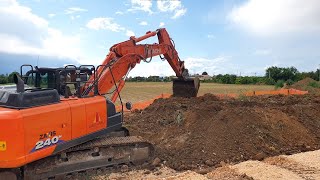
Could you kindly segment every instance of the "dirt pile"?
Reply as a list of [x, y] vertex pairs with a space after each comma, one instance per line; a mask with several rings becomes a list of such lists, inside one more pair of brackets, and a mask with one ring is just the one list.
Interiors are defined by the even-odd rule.
[[266, 157], [282, 154], [288, 154], [320, 148], [320, 96], [277, 96], [245, 97], [237, 99], [227, 99], [221, 100], [212, 95], [208, 94], [200, 97], [187, 99], [183, 98], [177, 98], [159, 99], [143, 111], [128, 114], [126, 118], [126, 124], [132, 135], [140, 135], [154, 144], [156, 148], [156, 156], [163, 160], [165, 164], [174, 169], [181, 170], [217, 167], [222, 164], [232, 162], [234, 163], [252, 159], [260, 160]]
[[285, 87], [288, 88], [292, 88], [300, 90], [309, 91], [309, 93], [314, 94], [320, 94], [320, 83], [311, 78], [306, 78], [304, 79], [299, 81], [290, 86]]

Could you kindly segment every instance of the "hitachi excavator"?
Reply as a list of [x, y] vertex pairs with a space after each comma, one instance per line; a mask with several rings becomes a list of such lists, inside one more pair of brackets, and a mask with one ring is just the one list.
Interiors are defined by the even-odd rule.
[[[145, 141], [140, 137], [130, 136], [128, 131], [123, 125], [123, 105], [121, 113], [116, 111], [115, 104], [117, 98], [121, 100], [120, 91], [124, 86], [126, 78], [131, 69], [142, 61], [150, 62], [153, 57], [159, 55], [162, 60], [167, 60], [177, 76], [173, 81], [173, 96], [184, 97], [197, 97], [199, 86], [199, 79], [195, 77], [190, 77], [188, 71], [179, 57], [172, 40], [166, 30], [162, 28], [152, 32], [148, 32], [143, 36], [137, 38], [132, 36], [129, 40], [113, 45], [102, 64], [96, 67], [92, 65], [84, 65], [77, 67], [73, 65], [69, 65], [62, 68], [41, 68], [28, 65], [22, 65], [20, 75], [13, 76], [17, 88], [0, 90], [0, 179], [47, 179], [64, 177], [74, 173], [105, 167], [112, 167], [127, 164], [132, 166], [152, 161], [154, 150], [153, 145]], [[156, 35], [160, 43], [150, 44], [136, 44], [139, 42]], [[131, 109], [131, 103], [125, 103], [126, 108]], [[26, 68], [30, 69], [26, 73], [22, 73]], [[105, 95], [111, 94], [110, 98]]]

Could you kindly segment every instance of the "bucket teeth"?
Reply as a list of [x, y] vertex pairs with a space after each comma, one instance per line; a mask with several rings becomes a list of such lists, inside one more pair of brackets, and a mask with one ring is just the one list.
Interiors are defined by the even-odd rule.
[[194, 77], [190, 78], [184, 79], [179, 79], [177, 78], [173, 79], [173, 96], [176, 97], [184, 97], [188, 98], [192, 97], [196, 97], [198, 93], [199, 87], [200, 86], [199, 79], [198, 77]]

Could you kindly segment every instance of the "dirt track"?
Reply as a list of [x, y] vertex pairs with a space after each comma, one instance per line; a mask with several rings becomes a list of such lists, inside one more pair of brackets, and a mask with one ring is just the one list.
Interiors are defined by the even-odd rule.
[[201, 97], [188, 99], [178, 98], [160, 99], [155, 101], [153, 104], [143, 111], [134, 113], [127, 116], [126, 125], [132, 134], [142, 136], [156, 146], [156, 155], [161, 159], [163, 164], [176, 170], [194, 170], [216, 168], [226, 163], [237, 163], [252, 159], [255, 160], [261, 160], [265, 158], [282, 154], [290, 154], [313, 150], [320, 148], [320, 113], [319, 109], [320, 101], [320, 96], [282, 96], [244, 97], [237, 99], [227, 99], [221, 100], [212, 95], [206, 95]]
[[95, 176], [93, 179], [114, 179], [121, 180], [125, 179], [134, 180], [138, 179], [151, 180], [171, 180], [175, 179], [182, 180], [194, 179], [201, 180], [245, 180], [267, 180], [271, 179], [276, 180], [288, 179], [293, 180], [302, 180], [306, 179], [313, 180], [320, 179], [320, 150], [308, 152], [287, 156], [280, 156], [268, 158], [263, 161], [252, 161], [252, 160], [233, 165], [229, 165], [227, 164], [203, 175], [192, 171], [178, 172], [172, 169], [166, 167], [162, 167], [155, 170], [154, 171], [146, 170], [131, 171], [123, 173], [114, 173], [106, 175]]

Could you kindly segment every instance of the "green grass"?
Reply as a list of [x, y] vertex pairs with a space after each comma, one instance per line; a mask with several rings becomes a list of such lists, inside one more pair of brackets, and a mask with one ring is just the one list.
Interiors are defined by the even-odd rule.
[[307, 85], [312, 87], [315, 88], [320, 88], [320, 83], [318, 82], [311, 82]]
[[[121, 95], [123, 102], [129, 101], [133, 103], [148, 100], [162, 93], [167, 93], [172, 94], [172, 82], [127, 82], [122, 91]], [[264, 85], [244, 85], [228, 84], [206, 83], [201, 83], [199, 91], [199, 96], [203, 95], [207, 93], [218, 94], [227, 94], [231, 93], [240, 94], [249, 91], [274, 90], [274, 86]]]

